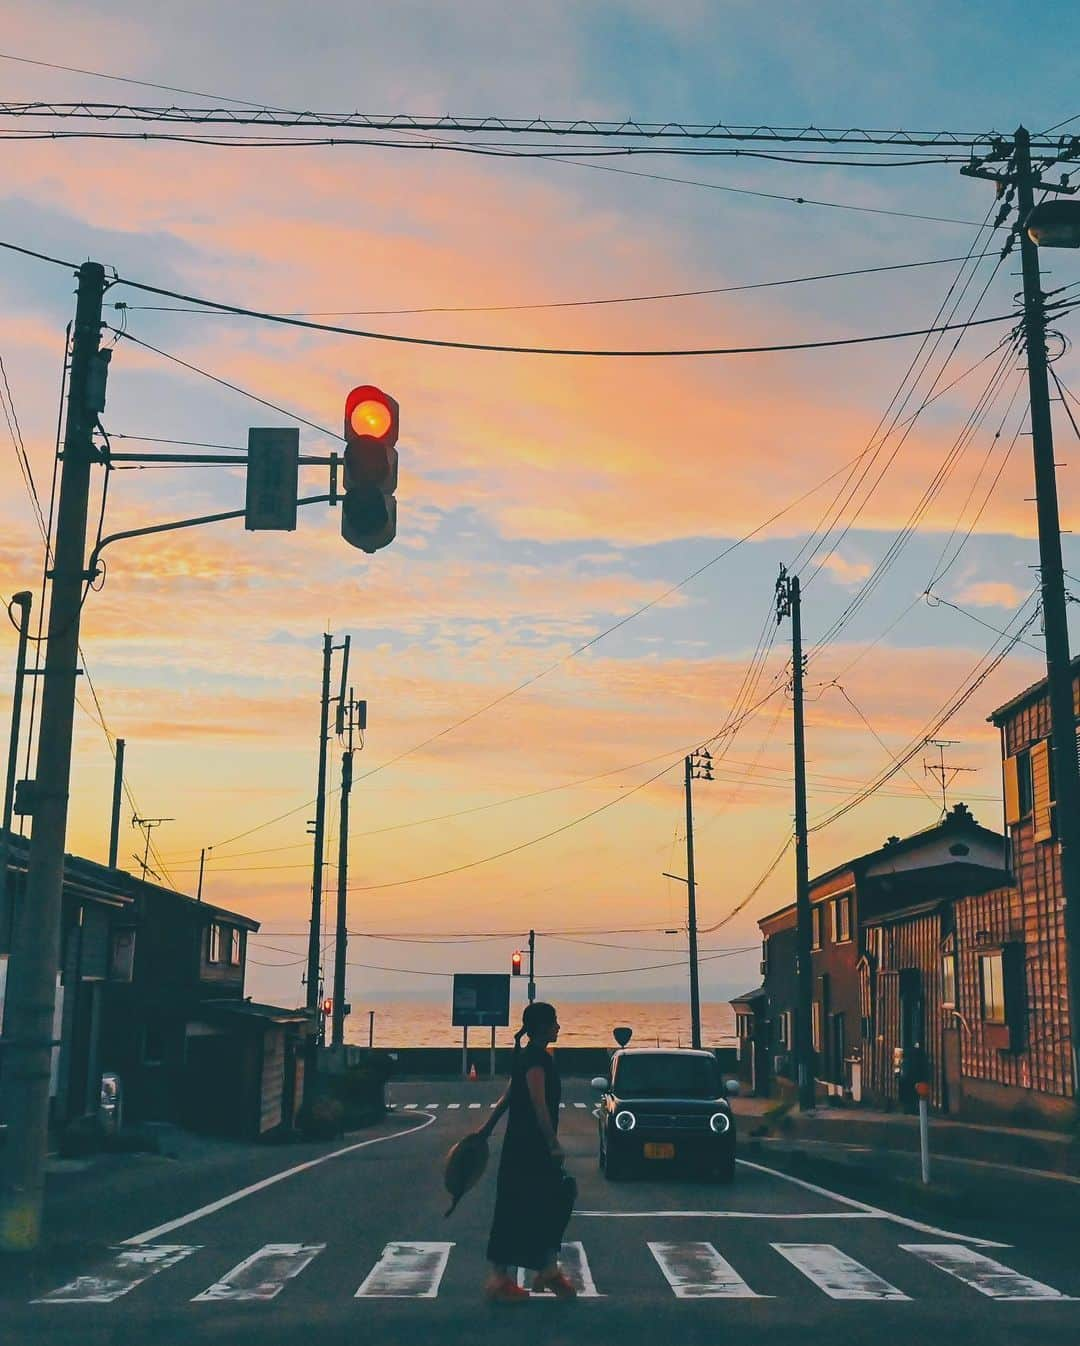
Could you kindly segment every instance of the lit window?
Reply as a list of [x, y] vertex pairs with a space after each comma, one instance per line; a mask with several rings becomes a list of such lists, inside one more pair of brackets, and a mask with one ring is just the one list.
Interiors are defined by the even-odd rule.
[[981, 1002], [981, 1017], [986, 1023], [1002, 1025], [1006, 1023], [1005, 987], [1003, 959], [1001, 950], [979, 955]]
[[222, 927], [216, 922], [212, 922], [209, 927], [208, 961], [212, 963], [218, 963], [222, 961]]
[[956, 953], [945, 953], [942, 958], [942, 1005], [951, 1007], [956, 1005]]
[[236, 927], [232, 927], [229, 932], [230, 936], [230, 954], [229, 961], [232, 966], [239, 966], [241, 963], [241, 933], [240, 929]]
[[811, 910], [811, 940], [812, 948], [816, 950], [821, 948], [823, 931], [822, 910], [821, 906], [814, 906]]
[[837, 943], [850, 941], [851, 935], [851, 898], [849, 893], [835, 899], [830, 907], [831, 933], [833, 941]]

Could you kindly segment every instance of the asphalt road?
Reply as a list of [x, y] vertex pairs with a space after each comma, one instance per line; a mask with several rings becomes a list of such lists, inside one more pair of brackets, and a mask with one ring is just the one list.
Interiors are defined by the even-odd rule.
[[172, 1345], [336, 1346], [340, 1343], [462, 1343], [504, 1338], [519, 1343], [712, 1343], [735, 1332], [765, 1342], [912, 1339], [952, 1342], [977, 1337], [981, 1346], [1070, 1343], [1080, 1339], [1080, 1266], [1075, 1245], [1048, 1230], [1014, 1243], [1006, 1210], [998, 1222], [981, 1216], [949, 1229], [847, 1199], [804, 1176], [800, 1181], [771, 1170], [767, 1155], [740, 1164], [733, 1188], [655, 1174], [611, 1185], [598, 1173], [592, 1101], [584, 1083], [569, 1082], [561, 1128], [569, 1166], [579, 1180], [581, 1201], [567, 1234], [567, 1261], [587, 1293], [571, 1304], [540, 1297], [515, 1306], [490, 1306], [482, 1298], [485, 1241], [493, 1200], [494, 1166], [449, 1220], [441, 1184], [441, 1161], [450, 1143], [476, 1125], [494, 1094], [487, 1084], [396, 1086], [397, 1111], [379, 1127], [316, 1150], [288, 1147], [214, 1169], [213, 1180], [164, 1182], [83, 1211], [81, 1236], [18, 1274], [9, 1261], [0, 1270], [2, 1340], [24, 1346]]

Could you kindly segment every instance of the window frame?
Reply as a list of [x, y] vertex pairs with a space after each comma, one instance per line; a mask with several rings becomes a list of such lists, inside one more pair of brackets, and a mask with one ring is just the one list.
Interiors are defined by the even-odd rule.
[[[836, 896], [830, 904], [831, 941], [838, 944], [851, 942], [852, 936], [852, 913], [851, 892], [846, 892]], [[845, 914], [841, 921], [841, 912]]]
[[227, 926], [228, 936], [228, 964], [232, 967], [242, 967], [243, 958], [242, 932], [238, 926]]
[[223, 961], [222, 956], [222, 943], [224, 928], [223, 923], [216, 921], [211, 921], [208, 926], [207, 962], [211, 964], [219, 964]]
[[[954, 950], [947, 950], [942, 952], [940, 969], [941, 983], [941, 1003], [944, 1008], [954, 1009], [957, 1004], [957, 957]], [[981, 995], [981, 971], [980, 973], [980, 997]]]
[[814, 952], [823, 948], [824, 932], [824, 922], [821, 902], [811, 906], [811, 948]]

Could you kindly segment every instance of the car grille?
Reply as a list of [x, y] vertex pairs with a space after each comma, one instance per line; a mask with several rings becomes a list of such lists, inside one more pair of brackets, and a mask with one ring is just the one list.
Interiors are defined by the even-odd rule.
[[708, 1129], [708, 1117], [701, 1115], [677, 1115], [658, 1113], [638, 1113], [637, 1118], [638, 1125], [644, 1128], [657, 1129], [695, 1130], [699, 1131]]

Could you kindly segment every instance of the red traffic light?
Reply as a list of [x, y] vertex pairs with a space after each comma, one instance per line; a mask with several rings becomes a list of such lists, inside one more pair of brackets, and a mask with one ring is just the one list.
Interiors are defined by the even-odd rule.
[[322, 1008], [324, 1015], [329, 1016], [332, 1012], [333, 1003], [331, 998], [325, 998], [322, 1003]]
[[349, 543], [371, 554], [393, 541], [396, 531], [396, 502], [394, 495], [398, 480], [398, 453], [396, 447], [399, 431], [399, 407], [395, 399], [374, 385], [360, 385], [350, 391], [345, 401], [344, 418], [344, 478], [345, 494], [342, 504], [342, 534]]
[[519, 951], [514, 951], [512, 955], [511, 964], [512, 975], [520, 976], [522, 971], [522, 953]]
[[344, 421], [346, 487], [370, 482], [391, 493], [396, 485], [396, 455], [393, 451], [397, 442], [399, 430], [399, 408], [396, 400], [373, 385], [362, 385], [351, 390], [346, 399]]

